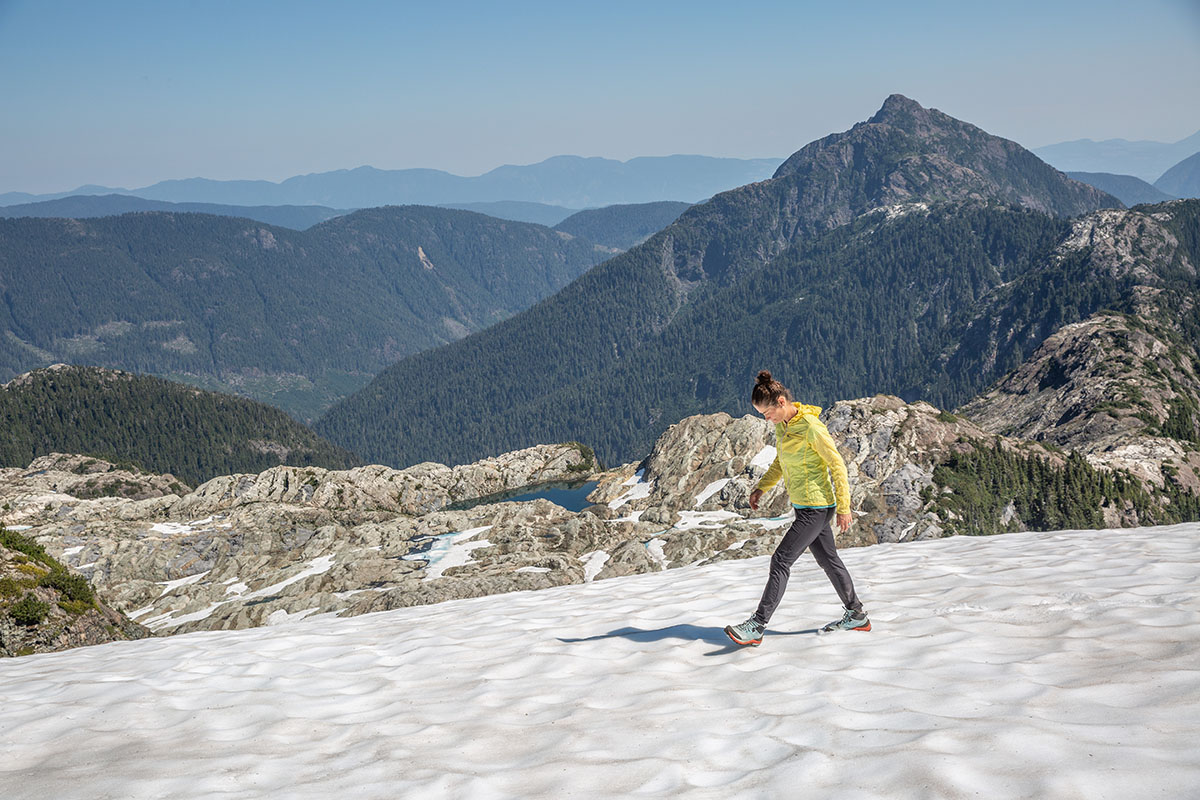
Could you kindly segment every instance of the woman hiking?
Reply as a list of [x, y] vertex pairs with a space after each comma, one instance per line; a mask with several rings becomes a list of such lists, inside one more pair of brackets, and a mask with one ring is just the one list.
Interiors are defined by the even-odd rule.
[[837, 630], [871, 630], [870, 622], [855, 592], [850, 575], [838, 554], [831, 524], [835, 519], [841, 532], [845, 533], [851, 524], [849, 483], [846, 467], [826, 427], [819, 419], [820, 407], [793, 402], [791, 392], [764, 370], [759, 373], [751, 397], [753, 407], [775, 426], [777, 454], [774, 460], [749, 497], [750, 507], [757, 510], [761, 496], [782, 478], [795, 511], [795, 519], [772, 556], [768, 580], [757, 610], [746, 622], [725, 627], [726, 634], [737, 644], [755, 646], [761, 644], [764, 631], [785, 592], [792, 565], [807, 547], [825, 572], [841, 599], [845, 612], [842, 618], [823, 627], [822, 632]]

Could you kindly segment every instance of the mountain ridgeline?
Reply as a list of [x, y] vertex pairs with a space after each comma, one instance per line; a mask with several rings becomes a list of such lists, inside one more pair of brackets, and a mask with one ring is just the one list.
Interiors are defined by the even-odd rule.
[[242, 398], [205, 391], [153, 377], [96, 368], [59, 365], [25, 374], [0, 388], [0, 421], [6, 434], [0, 442], [0, 467], [27, 467], [35, 458], [52, 453], [82, 454], [133, 465], [156, 473], [170, 473], [194, 486], [220, 474], [255, 473], [280, 464], [320, 466], [336, 470], [358, 465], [355, 455], [333, 445], [276, 408]]
[[[768, 366], [812, 403], [889, 391], [951, 407], [968, 399], [1016, 364], [1057, 326], [1119, 301], [1125, 285], [1119, 280], [1072, 286], [1073, 261], [1053, 254], [1071, 228], [1066, 218], [1121, 204], [1115, 197], [1064, 176], [1017, 145], [896, 94], [868, 121], [810, 144], [785, 161], [772, 179], [723, 193], [684, 212], [673, 224], [518, 316], [456, 343], [403, 360], [318, 420], [318, 431], [369, 459], [400, 465], [428, 459], [456, 463], [542, 441], [584, 440], [609, 464], [642, 453], [667, 424], [689, 414], [722, 410], [743, 414], [753, 373]], [[999, 318], [1016, 326], [997, 337], [993, 326]], [[1046, 309], [1035, 299], [1055, 297]]]
[[1195, 198], [1200, 196], [1200, 151], [1173, 166], [1165, 172], [1154, 185], [1156, 189], [1181, 197]]
[[1073, 179], [1093, 186], [1118, 198], [1126, 205], [1131, 207], [1140, 204], [1165, 202], [1176, 198], [1133, 176], [1105, 173], [1071, 172], [1067, 175]]
[[17, 218], [29, 217], [78, 219], [111, 216], [134, 212], [155, 211], [178, 213], [198, 213], [245, 218], [300, 231], [349, 212], [320, 206], [240, 206], [203, 203], [173, 203], [120, 194], [104, 195], [76, 195], [59, 199], [0, 207], [0, 217]]
[[626, 250], [644, 241], [676, 220], [691, 204], [679, 202], [663, 201], [664, 202], [629, 205], [617, 205], [577, 212], [555, 225], [555, 229], [605, 246]]
[[453, 340], [508, 317], [561, 288], [609, 254], [586, 241], [536, 225], [499, 220], [470, 212], [414, 206], [367, 209], [298, 231], [227, 217], [149, 212], [90, 220], [0, 219], [0, 287], [6, 301], [0, 308], [0, 380], [56, 362], [82, 363], [158, 375], [271, 402], [302, 418], [314, 418], [326, 405], [366, 383], [378, 371], [406, 355]]
[[381, 170], [369, 166], [296, 176], [278, 183], [262, 180], [216, 180], [200, 178], [169, 180], [133, 190], [88, 186], [67, 193], [37, 196], [21, 193], [0, 193], [0, 204], [28, 203], [84, 194], [130, 194], [153, 200], [246, 206], [267, 205], [318, 205], [342, 208], [361, 208], [400, 204], [448, 205], [521, 201], [578, 209], [664, 200], [697, 201], [732, 187], [766, 178], [779, 164], [779, 158], [744, 159], [683, 155], [634, 158], [624, 162], [605, 158], [562, 155], [529, 165], [504, 165], [476, 177], [465, 177], [434, 169]]

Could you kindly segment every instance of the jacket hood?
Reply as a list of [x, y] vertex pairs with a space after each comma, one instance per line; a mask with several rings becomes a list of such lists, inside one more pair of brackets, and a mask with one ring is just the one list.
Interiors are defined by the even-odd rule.
[[797, 408], [797, 414], [786, 424], [790, 425], [800, 422], [805, 415], [819, 416], [823, 408], [818, 406], [800, 403], [801, 402], [793, 402], [793, 406]]

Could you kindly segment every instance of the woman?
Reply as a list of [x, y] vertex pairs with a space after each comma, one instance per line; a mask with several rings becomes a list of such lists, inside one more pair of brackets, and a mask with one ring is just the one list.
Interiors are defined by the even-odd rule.
[[837, 551], [831, 524], [835, 516], [840, 532], [845, 533], [851, 525], [849, 484], [846, 467], [826, 427], [818, 418], [820, 407], [793, 402], [791, 393], [765, 370], [759, 373], [751, 398], [754, 408], [775, 426], [778, 454], [748, 499], [751, 508], [756, 510], [764, 492], [772, 488], [782, 477], [795, 512], [795, 519], [772, 556], [769, 577], [757, 610], [747, 621], [724, 628], [728, 636], [739, 645], [759, 646], [766, 626], [785, 592], [792, 565], [805, 549], [809, 549], [830, 580], [842, 601], [845, 612], [842, 619], [825, 625], [821, 632], [836, 630], [871, 630], [870, 622], [855, 592], [851, 578]]

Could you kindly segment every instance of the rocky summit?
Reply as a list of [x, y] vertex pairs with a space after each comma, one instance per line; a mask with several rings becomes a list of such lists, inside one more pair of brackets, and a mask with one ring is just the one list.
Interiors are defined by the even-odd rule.
[[[601, 472], [589, 450], [579, 445], [543, 445], [458, 467], [424, 463], [404, 470], [375, 466], [340, 471], [280, 466], [261, 473], [218, 477], [181, 496], [171, 476], [133, 475], [79, 456], [51, 455], [23, 469], [0, 470], [0, 519], [85, 577], [100, 598], [157, 634], [280, 624], [318, 614], [348, 615], [517, 590], [528, 590], [770, 553], [790, 523], [791, 513], [782, 485], [769, 492], [757, 513], [749, 510], [747, 497], [775, 456], [774, 428], [758, 417], [716, 414], [688, 417], [667, 429], [644, 460]], [[990, 432], [961, 416], [883, 395], [838, 403], [821, 414], [848, 463], [855, 524], [839, 542], [849, 546], [947, 536], [958, 517], [939, 505], [950, 489], [938, 481], [939, 471], [956, 456], [988, 449], [1031, 455], [1053, 465], [1065, 463], [1062, 451]], [[495, 492], [555, 481], [594, 481], [587, 507], [576, 513], [546, 500], [489, 502]], [[122, 481], [123, 496], [97, 496], [89, 474]], [[1105, 509], [1106, 524], [1132, 524], [1135, 520], [1116, 507]], [[1010, 502], [1003, 523], [1015, 516]]]

